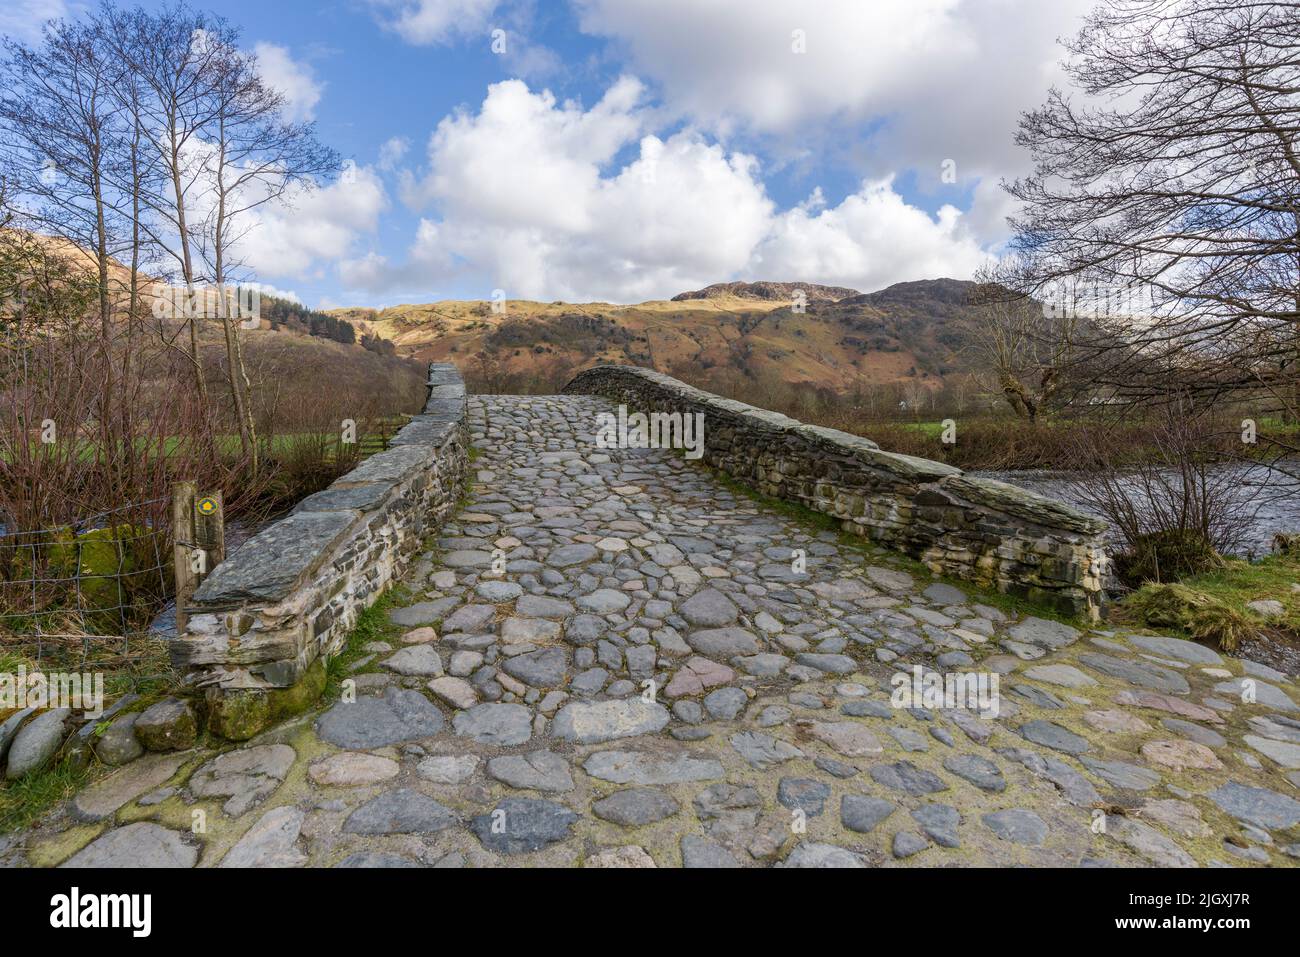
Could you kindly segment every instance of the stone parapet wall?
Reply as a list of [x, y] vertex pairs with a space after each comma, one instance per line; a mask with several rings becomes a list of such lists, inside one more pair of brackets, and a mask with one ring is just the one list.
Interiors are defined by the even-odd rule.
[[228, 737], [244, 737], [243, 731], [273, 718], [279, 706], [297, 696], [314, 697], [323, 683], [325, 660], [340, 649], [359, 614], [399, 577], [426, 535], [439, 526], [456, 507], [467, 466], [466, 392], [460, 374], [452, 364], [430, 365], [425, 409], [400, 430], [385, 451], [373, 455], [324, 490], [302, 500], [291, 514], [260, 531], [213, 571], [192, 596], [186, 633], [173, 642], [173, 662], [204, 690], [213, 709], [213, 730]]
[[700, 390], [660, 373], [636, 367], [601, 365], [580, 373], [565, 387], [565, 393], [594, 394], [627, 406], [628, 412], [704, 413], [704, 462], [770, 496], [795, 502], [839, 519], [844, 530], [907, 553], [934, 571], [1044, 604], [1068, 614], [1098, 618], [1104, 601], [1105, 556], [1101, 539], [1105, 523], [1068, 506], [1008, 484], [971, 476], [943, 463], [884, 451], [868, 439], [813, 425]]

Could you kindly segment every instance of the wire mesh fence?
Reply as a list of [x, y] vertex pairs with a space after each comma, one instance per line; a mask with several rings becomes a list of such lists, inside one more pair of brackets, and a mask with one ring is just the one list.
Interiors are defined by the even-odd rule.
[[138, 652], [152, 621], [168, 606], [172, 589], [172, 528], [155, 517], [165, 513], [166, 498], [159, 497], [91, 515], [61, 526], [31, 530], [0, 528], [0, 641], [39, 661], [49, 657], [99, 661], [132, 658]]

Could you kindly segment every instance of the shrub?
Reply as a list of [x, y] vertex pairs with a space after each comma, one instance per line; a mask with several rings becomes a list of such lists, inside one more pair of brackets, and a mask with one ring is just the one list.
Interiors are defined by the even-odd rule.
[[1280, 532], [1275, 534], [1272, 543], [1272, 551], [1277, 554], [1300, 559], [1300, 532]]
[[1237, 553], [1263, 501], [1257, 497], [1240, 495], [1240, 486], [1248, 477], [1231, 457], [1219, 450], [1215, 423], [1190, 404], [1161, 409], [1151, 428], [1149, 448], [1133, 447], [1108, 439], [1104, 433], [1080, 432], [1078, 441], [1087, 445], [1102, 467], [1080, 475], [1072, 482], [1079, 498], [1111, 524], [1117, 547], [1116, 575], [1126, 584], [1136, 587], [1146, 582], [1168, 582], [1220, 566], [1219, 555]]
[[1196, 640], [1209, 642], [1228, 652], [1234, 652], [1242, 640], [1253, 636], [1256, 630], [1245, 617], [1220, 600], [1195, 589], [1180, 584], [1149, 584], [1130, 595], [1123, 603], [1146, 624], [1153, 627], [1172, 628], [1184, 631]]
[[1137, 535], [1127, 543], [1127, 548], [1113, 557], [1113, 571], [1120, 581], [1132, 588], [1148, 582], [1171, 582], [1222, 567], [1225, 562], [1202, 533], [1192, 529], [1171, 528]]

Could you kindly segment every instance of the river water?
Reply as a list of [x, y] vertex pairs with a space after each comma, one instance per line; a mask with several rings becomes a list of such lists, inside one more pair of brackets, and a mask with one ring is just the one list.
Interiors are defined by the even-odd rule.
[[[1228, 464], [1220, 467], [1220, 475], [1229, 480], [1226, 484], [1235, 498], [1252, 517], [1241, 534], [1241, 545], [1235, 552], [1242, 557], [1260, 557], [1270, 551], [1273, 537], [1277, 532], [1300, 532], [1300, 480], [1277, 469], [1255, 464]], [[998, 480], [1074, 506], [1090, 514], [1097, 514], [1079, 484], [1080, 473], [1037, 470], [995, 472], [991, 471], [967, 473], [974, 476]], [[1300, 462], [1289, 462], [1284, 464], [1287, 472], [1300, 474]]]

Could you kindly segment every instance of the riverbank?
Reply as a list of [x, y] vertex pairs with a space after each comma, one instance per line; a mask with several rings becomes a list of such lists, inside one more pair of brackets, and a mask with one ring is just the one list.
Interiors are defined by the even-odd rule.
[[[1248, 634], [1230, 654], [1261, 662], [1292, 676], [1300, 675], [1300, 554], [1293, 552], [1269, 555], [1252, 562], [1229, 558], [1222, 568], [1184, 579], [1179, 585], [1197, 596], [1205, 596], [1248, 629]], [[1117, 623], [1162, 626], [1142, 612], [1149, 589], [1142, 589], [1120, 603], [1112, 617]], [[1189, 637], [1189, 628], [1161, 629]]]
[[[1300, 481], [1274, 467], [1250, 463], [1233, 463], [1220, 466], [1219, 470], [1233, 480], [1227, 484], [1235, 501], [1253, 510], [1253, 519], [1241, 538], [1242, 545], [1233, 555], [1249, 560], [1270, 554], [1275, 535], [1300, 531]], [[1085, 473], [1073, 471], [1041, 470], [1019, 470], [975, 471], [972, 475], [1004, 482], [1070, 505], [1089, 514], [1099, 514], [1094, 504], [1089, 501], [1081, 482]], [[1300, 460], [1276, 463], [1294, 475], [1300, 475]]]

